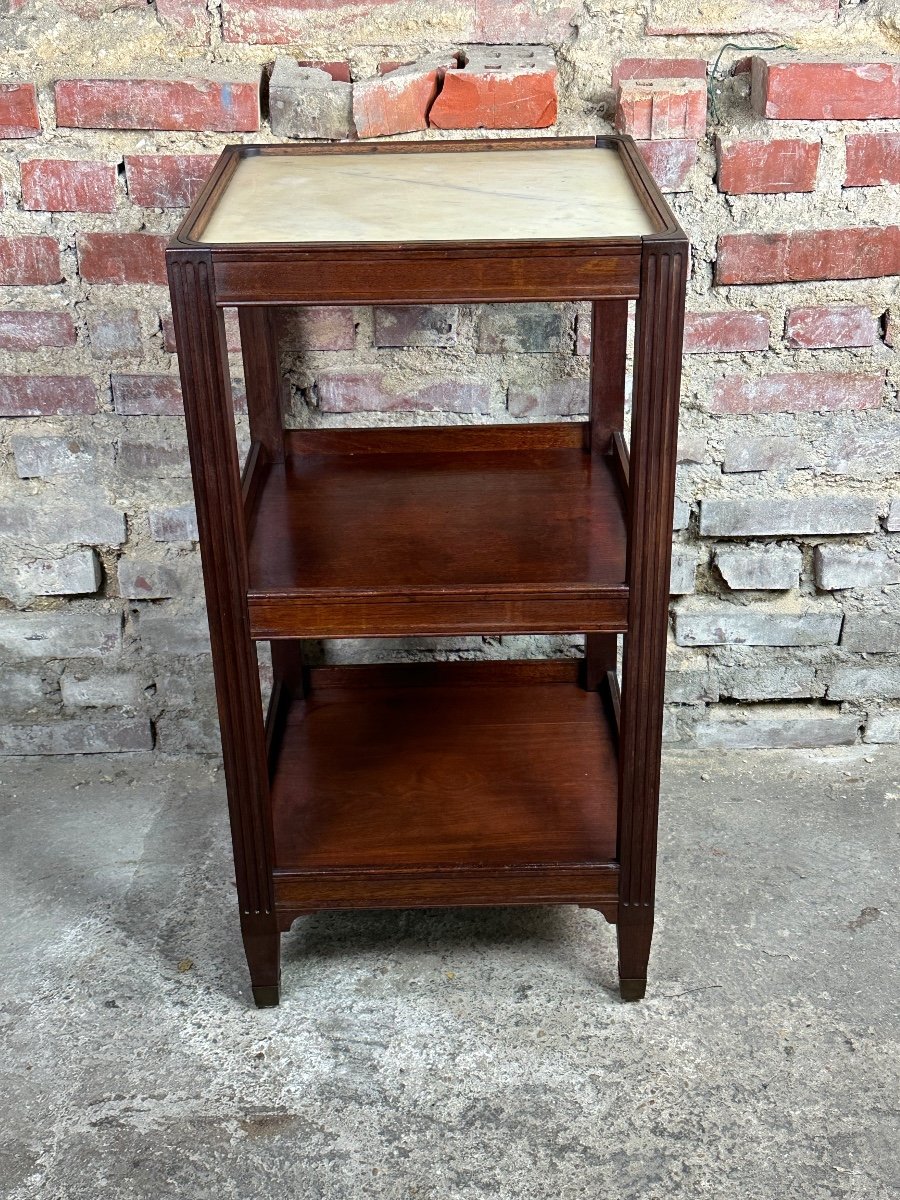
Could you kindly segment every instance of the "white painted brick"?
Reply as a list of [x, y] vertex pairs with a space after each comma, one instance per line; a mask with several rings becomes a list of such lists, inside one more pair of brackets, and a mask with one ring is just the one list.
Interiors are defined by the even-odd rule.
[[732, 590], [789, 590], [799, 586], [799, 577], [802, 564], [802, 554], [797, 546], [785, 545], [758, 547], [733, 547], [717, 549], [715, 553], [715, 562], [724, 580]]
[[92, 658], [106, 657], [121, 651], [121, 615], [84, 613], [64, 609], [53, 613], [0, 613], [0, 651], [15, 659], [45, 658], [49, 659]]
[[900, 497], [896, 497], [891, 500], [889, 509], [885, 524], [885, 528], [890, 532], [896, 532], [900, 531]]
[[867, 717], [863, 740], [868, 743], [883, 744], [900, 742], [900, 709], [890, 709], [886, 710], [870, 712]]
[[792, 437], [773, 436], [769, 437], [737, 437], [729, 439], [725, 444], [724, 452], [723, 471], [729, 473], [761, 472], [782, 469], [794, 469], [809, 466], [812, 461], [812, 450]]
[[804, 611], [773, 605], [740, 606], [717, 603], [678, 610], [675, 616], [675, 638], [679, 646], [726, 645], [810, 646], [836, 644], [840, 635], [842, 619], [840, 613], [810, 608]]
[[161, 599], [196, 593], [199, 576], [199, 562], [193, 564], [187, 561], [173, 563], [161, 562], [140, 558], [121, 558], [117, 566], [120, 595], [130, 599]]
[[4, 669], [2, 673], [2, 686], [0, 686], [0, 708], [14, 712], [25, 711], [41, 704], [45, 700], [46, 689], [42, 676], [36, 672], [18, 671]]
[[41, 724], [12, 724], [0, 726], [0, 753], [18, 756], [99, 753], [150, 750], [153, 746], [152, 732], [148, 718], [109, 717], [105, 718], [58, 721]]
[[93, 472], [97, 454], [96, 447], [78, 437], [17, 435], [12, 438], [11, 442], [17, 473], [20, 478], [41, 478], [70, 474], [86, 475]]
[[818, 677], [813, 666], [784, 664], [742, 668], [732, 668], [720, 674], [720, 692], [723, 697], [744, 701], [760, 701], [814, 698], [824, 696], [825, 684]]
[[852, 550], [837, 546], [816, 546], [814, 556], [815, 581], [818, 588], [825, 590], [839, 590], [857, 588], [877, 587], [894, 584], [900, 581], [900, 565], [889, 559], [882, 551]]
[[687, 529], [689, 522], [691, 509], [690, 504], [680, 499], [676, 498], [674, 503], [673, 522], [673, 531], [678, 532]]
[[93, 675], [79, 678], [67, 670], [60, 678], [60, 686], [63, 704], [71, 708], [95, 708], [134, 707], [140, 704], [144, 697], [143, 681], [139, 675], [125, 672]]
[[667, 670], [665, 685], [665, 698], [668, 703], [688, 704], [718, 701], [719, 691], [716, 675], [706, 670]]
[[17, 543], [43, 547], [77, 545], [118, 546], [124, 542], [126, 533], [124, 512], [100, 500], [90, 501], [74, 499], [64, 502], [56, 500], [50, 505], [41, 506], [30, 498], [0, 506], [0, 535], [6, 535]]
[[826, 697], [831, 700], [849, 700], [878, 698], [889, 699], [900, 699], [900, 665], [877, 665], [860, 667], [839, 667], [831, 674]]
[[697, 565], [696, 551], [678, 548], [673, 549], [670, 577], [670, 595], [677, 595], [689, 594], [695, 592], [695, 580]]
[[854, 744], [857, 739], [860, 720], [857, 716], [819, 705], [803, 706], [781, 706], [755, 705], [751, 707], [734, 709], [723, 705], [709, 711], [707, 717], [696, 725], [694, 733], [695, 742], [700, 747], [712, 749], [818, 747]]
[[701, 503], [700, 532], [702, 536], [736, 537], [811, 534], [869, 533], [875, 530], [875, 503], [870, 499], [852, 496], [824, 496], [795, 499], [780, 497], [763, 500], [744, 500], [704, 499]]
[[146, 653], [159, 656], [187, 656], [208, 655], [210, 651], [208, 627], [205, 616], [178, 616], [148, 611], [141, 613], [138, 628], [138, 633], [142, 647]]
[[842, 647], [848, 650], [869, 653], [894, 652], [900, 651], [900, 616], [891, 614], [861, 613], [847, 613], [844, 623], [841, 641]]
[[99, 586], [101, 578], [100, 562], [94, 549], [82, 549], [56, 558], [42, 559], [14, 564], [14, 583], [19, 596], [41, 596], [93, 594]]

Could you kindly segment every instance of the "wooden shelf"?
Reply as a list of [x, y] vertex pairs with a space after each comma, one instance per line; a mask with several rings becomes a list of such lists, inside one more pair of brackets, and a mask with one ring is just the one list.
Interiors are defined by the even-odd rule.
[[[503, 883], [505, 902], [598, 898], [598, 873], [613, 895], [616, 875], [617, 765], [616, 736], [603, 697], [580, 687], [578, 661], [413, 664], [401, 666], [324, 668], [311, 671], [308, 695], [287, 702], [278, 715], [270, 759], [276, 901], [294, 913], [306, 903], [354, 904], [362, 893], [368, 905], [410, 903], [409, 895], [397, 887], [398, 874], [413, 888], [427, 880], [433, 894], [436, 879], [456, 893], [449, 903], [470, 903], [494, 882]], [[510, 900], [510, 872], [522, 881]]]
[[629, 594], [624, 583], [626, 530], [619, 455], [593, 455], [585, 447], [585, 426], [573, 424], [294, 432], [286, 435], [284, 464], [257, 462], [249, 484], [249, 614], [254, 638], [625, 630]]

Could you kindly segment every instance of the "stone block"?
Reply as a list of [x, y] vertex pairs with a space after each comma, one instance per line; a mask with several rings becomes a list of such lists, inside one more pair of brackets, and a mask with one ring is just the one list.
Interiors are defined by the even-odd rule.
[[118, 546], [126, 539], [125, 518], [123, 512], [98, 500], [73, 500], [64, 505], [58, 501], [51, 505], [10, 503], [0, 506], [0, 535], [6, 535], [18, 544], [47, 547], [61, 547], [71, 545]]
[[810, 466], [814, 460], [811, 448], [801, 443], [794, 437], [781, 436], [761, 437], [732, 437], [725, 442], [724, 451], [723, 472], [728, 473], [761, 472], [782, 469], [796, 469]]
[[45, 478], [61, 475], [75, 475], [86, 476], [94, 474], [97, 457], [97, 447], [75, 436], [70, 437], [51, 435], [15, 435], [10, 439], [17, 473], [20, 478]]
[[732, 667], [720, 673], [720, 696], [741, 701], [759, 701], [816, 698], [824, 696], [825, 684], [818, 678], [814, 667], [802, 664], [779, 663], [770, 665], [758, 665], [743, 667]]
[[695, 580], [697, 565], [697, 559], [696, 552], [692, 549], [684, 549], [677, 547], [673, 549], [670, 577], [670, 595], [683, 595], [693, 593], [695, 589]]
[[771, 646], [819, 646], [837, 644], [841, 631], [842, 616], [839, 612], [810, 608], [764, 604], [745, 606], [714, 603], [679, 609], [675, 615], [675, 639], [678, 646], [748, 645]]
[[100, 564], [94, 549], [81, 549], [61, 556], [14, 561], [7, 566], [0, 568], [0, 591], [15, 604], [26, 603], [36, 596], [71, 595], [91, 594], [97, 591], [101, 578]]
[[152, 750], [153, 736], [149, 720], [145, 717], [118, 717], [112, 717], [58, 721], [42, 724], [11, 724], [0, 726], [0, 753], [14, 756], [104, 753]]
[[740, 547], [717, 549], [714, 558], [717, 567], [727, 585], [733, 590], [788, 590], [798, 587], [803, 555], [797, 546], [789, 545], [770, 545], [768, 546]]
[[[124, 557], [119, 559], [117, 570], [120, 596], [134, 600], [154, 600], [186, 595], [196, 591], [195, 581], [191, 579], [191, 563], [185, 560], [174, 563], [154, 561], [141, 558]], [[195, 565], [199, 573], [199, 562]]]
[[875, 532], [875, 502], [865, 497], [821, 495], [796, 499], [777, 495], [767, 500], [702, 499], [701, 503], [700, 536], [734, 537], [866, 533]]
[[814, 550], [814, 566], [816, 587], [825, 590], [880, 587], [900, 582], [900, 565], [879, 551], [855, 550], [837, 546], [819, 545]]
[[827, 696], [830, 700], [887, 699], [900, 699], [900, 665], [875, 665], [862, 667], [841, 667], [834, 670], [829, 677]]
[[209, 655], [210, 649], [208, 625], [205, 616], [185, 615], [168, 615], [164, 610], [159, 612], [148, 610], [140, 613], [138, 633], [142, 648], [149, 655], [170, 657], [175, 656], [192, 657]]
[[87, 676], [75, 674], [68, 670], [60, 676], [60, 687], [63, 704], [69, 708], [104, 708], [137, 707], [144, 701], [144, 682], [141, 676], [127, 672], [98, 673]]
[[708, 711], [706, 718], [698, 723], [694, 731], [695, 744], [699, 747], [713, 749], [792, 748], [813, 748], [854, 744], [858, 738], [860, 718], [821, 705], [799, 706], [756, 705], [751, 708], [735, 709], [720, 707]]
[[893, 653], [900, 652], [900, 616], [891, 613], [867, 612], [851, 612], [846, 615], [841, 638], [841, 646], [846, 649], [866, 653]]
[[888, 532], [896, 532], [900, 531], [900, 497], [893, 497], [890, 502], [888, 514], [885, 520], [885, 527]]
[[335, 81], [327, 71], [311, 67], [301, 67], [294, 59], [284, 56], [277, 56], [270, 80], [269, 93], [270, 122], [273, 133], [280, 137], [293, 138], [343, 140], [353, 136], [353, 87], [349, 82]]
[[120, 653], [122, 637], [122, 623], [120, 614], [91, 613], [63, 610], [50, 613], [0, 613], [0, 651], [13, 660], [39, 659], [104, 658]]
[[867, 716], [863, 739], [867, 743], [879, 744], [900, 743], [900, 709], [870, 711]]

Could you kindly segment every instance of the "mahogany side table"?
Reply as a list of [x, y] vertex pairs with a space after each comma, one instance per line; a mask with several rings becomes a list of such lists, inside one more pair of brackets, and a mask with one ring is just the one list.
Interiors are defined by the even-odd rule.
[[[339, 145], [235, 146], [227, 148], [166, 252], [201, 543], [243, 938], [256, 1004], [279, 1003], [281, 935], [299, 915], [330, 908], [553, 904], [592, 906], [617, 925], [621, 996], [633, 1000], [644, 995], [653, 922], [658, 796], [678, 407], [688, 242], [629, 137]], [[284, 430], [275, 306], [579, 300], [593, 302], [590, 413], [587, 422], [401, 428]], [[584, 632], [584, 659], [308, 668], [303, 662], [302, 639]], [[221, 310], [238, 308], [252, 445], [242, 468], [238, 456]], [[630, 449], [623, 434], [628, 301], [637, 307]], [[275, 686], [264, 720], [255, 642], [271, 640]], [[621, 697], [616, 671], [618, 635], [624, 635]]]

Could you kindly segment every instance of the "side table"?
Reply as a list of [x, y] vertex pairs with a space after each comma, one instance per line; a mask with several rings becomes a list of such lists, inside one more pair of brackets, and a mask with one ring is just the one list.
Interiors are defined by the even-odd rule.
[[[617, 927], [621, 996], [644, 996], [653, 922], [658, 796], [679, 389], [688, 243], [629, 137], [335, 145], [233, 146], [228, 148], [166, 251], [202, 553], [243, 938], [257, 1005], [279, 1003], [281, 935], [301, 913], [337, 908], [573, 903], [596, 908]], [[593, 304], [590, 412], [587, 422], [401, 428], [285, 430], [273, 310], [278, 306], [580, 300]], [[524, 633], [584, 632], [584, 659], [307, 668], [302, 639]], [[223, 324], [223, 307], [239, 309], [251, 443], [245, 465], [239, 463]], [[637, 301], [630, 445], [623, 434], [628, 301]], [[271, 640], [275, 681], [267, 717], [263, 717], [256, 651], [258, 640]], [[621, 697], [617, 675], [617, 636], [624, 636]]]

